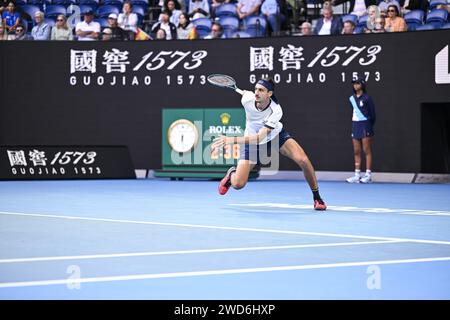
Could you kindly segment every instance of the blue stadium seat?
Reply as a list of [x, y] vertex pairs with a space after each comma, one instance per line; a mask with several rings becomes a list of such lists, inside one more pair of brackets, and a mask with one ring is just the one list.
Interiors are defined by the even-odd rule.
[[142, 17], [145, 16], [146, 12], [146, 8], [144, 6], [140, 5], [133, 5], [132, 12], [136, 13], [137, 15]]
[[25, 32], [29, 32], [32, 30], [28, 30], [28, 21], [25, 19], [21, 19], [21, 23], [25, 30]]
[[53, 27], [56, 23], [56, 21], [54, 19], [50, 18], [45, 18], [44, 21], [46, 23], [51, 27]]
[[62, 5], [66, 7], [70, 5], [71, 4], [75, 4], [75, 0], [51, 0], [51, 4], [54, 5]]
[[45, 17], [48, 18], [55, 18], [59, 15], [62, 14], [67, 15], [67, 11], [65, 6], [61, 5], [47, 5], [45, 11]]
[[232, 3], [225, 3], [217, 7], [215, 13], [216, 17], [229, 16], [231, 16], [238, 17], [237, 12], [237, 5]]
[[408, 26], [408, 31], [414, 31], [418, 26], [423, 25], [425, 13], [421, 10], [415, 10], [408, 12], [404, 17], [404, 19]]
[[244, 27], [244, 31], [245, 31], [254, 37], [261, 37], [266, 35], [266, 27], [267, 23], [265, 17], [261, 16], [249, 16], [244, 19], [243, 23]]
[[361, 16], [358, 20], [358, 24], [357, 22], [356, 26], [359, 27], [365, 28], [367, 25], [368, 15], [363, 15], [365, 16]]
[[29, 20], [33, 20], [34, 19], [34, 15], [36, 12], [41, 10], [41, 8], [35, 5], [22, 5], [21, 8], [22, 11], [26, 16], [22, 18]]
[[102, 5], [104, 6], [100, 6], [97, 10], [97, 17], [100, 18], [107, 18], [109, 14], [114, 13], [118, 15], [120, 12], [120, 11], [117, 6], [109, 5]]
[[42, 12], [44, 3], [47, 5], [49, 5], [51, 4], [51, 0], [28, 0], [27, 3], [29, 5], [34, 5], [38, 6], [41, 10]]
[[450, 29], [450, 22], [446, 23], [440, 28], [443, 29]]
[[212, 21], [208, 18], [199, 18], [191, 21], [196, 28], [197, 33], [199, 38], [203, 38], [209, 34], [210, 34], [212, 25]]
[[426, 24], [430, 24], [434, 25], [435, 28], [439, 28], [447, 22], [448, 14], [449, 13], [445, 10], [441, 9], [437, 9], [430, 11], [427, 15], [426, 20]]
[[424, 25], [418, 26], [416, 27], [416, 31], [431, 30], [432, 30], [436, 29], [434, 25], [430, 24], [426, 24]]
[[81, 5], [89, 5], [94, 6], [97, 10], [97, 8], [99, 5], [99, 0], [76, 0], [76, 4]]
[[231, 37], [233, 33], [235, 33], [239, 28], [239, 20], [237, 17], [231, 16], [222, 16], [219, 18], [219, 22], [222, 26], [224, 30], [224, 32], [227, 38]]
[[97, 18], [93, 20], [97, 22], [100, 24], [101, 28], [104, 28], [109, 27], [108, 19], [104, 18]]
[[434, 10], [439, 5], [445, 5], [447, 4], [447, 0], [430, 0], [429, 3], [429, 10]]
[[103, 5], [114, 5], [119, 7], [122, 8], [124, 1], [122, 0], [103, 0]]
[[134, 8], [137, 5], [141, 6], [145, 8], [145, 10], [147, 10], [149, 6], [149, 1], [147, 0], [131, 0], [131, 2], [133, 5]]
[[251, 38], [252, 36], [248, 33], [244, 31], [238, 31], [233, 33], [229, 36], [232, 38]]
[[341, 18], [343, 23], [349, 20], [352, 21], [355, 26], [359, 25], [358, 24], [358, 16], [357, 16], [353, 14], [346, 14], [348, 15], [343, 15]]
[[81, 16], [84, 16], [86, 12], [91, 11], [95, 12], [97, 8], [95, 5], [91, 4], [79, 4], [80, 12]]
[[16, 7], [19, 6], [28, 4], [27, 3], [27, 1], [25, 0], [15, 0], [14, 2]]

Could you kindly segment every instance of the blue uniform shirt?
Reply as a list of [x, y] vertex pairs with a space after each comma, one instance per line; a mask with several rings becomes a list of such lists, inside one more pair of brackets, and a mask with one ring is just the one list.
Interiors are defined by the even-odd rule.
[[368, 94], [364, 93], [358, 98], [355, 94], [350, 97], [350, 102], [354, 99], [355, 107], [352, 102], [351, 105], [353, 108], [353, 116], [352, 121], [363, 121], [368, 120], [374, 125], [376, 118], [375, 107], [372, 98]]

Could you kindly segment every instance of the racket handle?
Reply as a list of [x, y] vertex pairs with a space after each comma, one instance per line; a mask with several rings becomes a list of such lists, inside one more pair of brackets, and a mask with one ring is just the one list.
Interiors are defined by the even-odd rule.
[[244, 94], [244, 90], [242, 90], [238, 88], [236, 88], [235, 91], [240, 94], [243, 95]]

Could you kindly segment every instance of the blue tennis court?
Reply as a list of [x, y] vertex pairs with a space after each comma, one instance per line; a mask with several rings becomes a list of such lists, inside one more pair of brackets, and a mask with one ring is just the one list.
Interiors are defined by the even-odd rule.
[[318, 212], [312, 209], [311, 193], [305, 181], [252, 181], [241, 191], [232, 190], [225, 196], [218, 196], [216, 181], [175, 181], [151, 179], [131, 180], [57, 181], [0, 181], [0, 299], [9, 299], [315, 299], [450, 299], [450, 184], [398, 184], [378, 183], [366, 185], [340, 182], [320, 182], [321, 193], [328, 205], [328, 211]]

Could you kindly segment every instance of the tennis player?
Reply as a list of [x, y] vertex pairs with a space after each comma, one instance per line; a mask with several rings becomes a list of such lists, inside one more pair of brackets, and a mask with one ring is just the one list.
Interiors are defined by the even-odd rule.
[[273, 150], [272, 145], [278, 144], [279, 149], [274, 151], [288, 157], [298, 164], [301, 168], [313, 194], [314, 210], [326, 210], [326, 206], [319, 193], [318, 184], [313, 166], [305, 152], [302, 148], [290, 135], [284, 128], [280, 121], [283, 114], [282, 109], [274, 94], [274, 83], [272, 79], [262, 79], [257, 82], [254, 92], [238, 89], [234, 90], [243, 96], [241, 101], [246, 113], [246, 129], [243, 137], [231, 137], [221, 136], [215, 139], [212, 146], [214, 148], [222, 148], [227, 144], [237, 143], [245, 145], [241, 150], [240, 158], [237, 167], [230, 167], [225, 176], [221, 181], [219, 187], [219, 194], [225, 195], [231, 186], [235, 189], [242, 189], [247, 183], [250, 171], [257, 164], [261, 164], [262, 149], [269, 152]]

